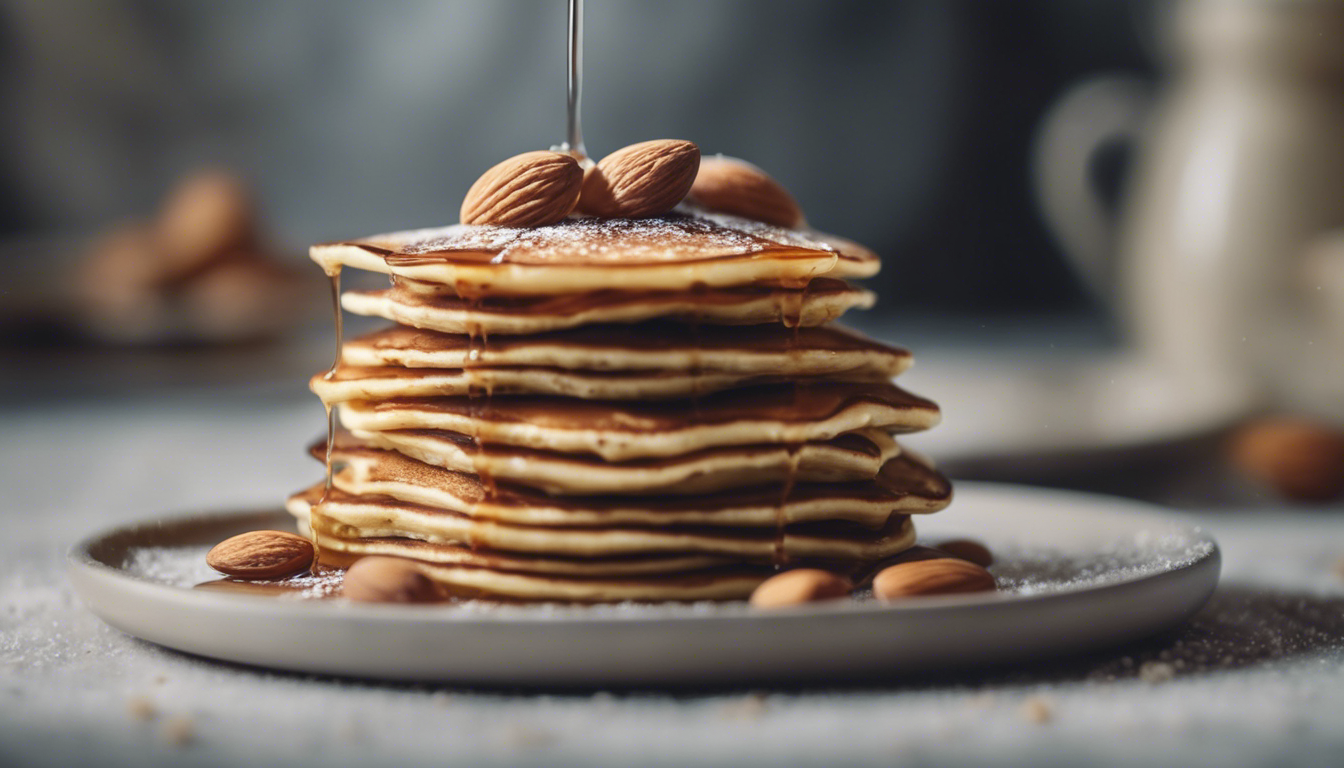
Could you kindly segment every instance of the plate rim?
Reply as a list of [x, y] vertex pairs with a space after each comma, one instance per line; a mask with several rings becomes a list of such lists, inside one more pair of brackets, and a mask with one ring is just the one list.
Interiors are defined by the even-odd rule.
[[1215, 568], [1210, 595], [1221, 579], [1221, 550], [1216, 540], [1202, 526], [1190, 524], [1179, 511], [1127, 498], [1026, 485], [962, 481], [956, 484], [957, 494], [1002, 494], [1051, 499], [1056, 503], [1072, 500], [1090, 505], [1128, 507], [1127, 515], [1142, 515], [1145, 520], [1179, 530], [1192, 537], [1192, 543], [1206, 543], [1207, 550], [1192, 560], [1154, 573], [1138, 574], [1102, 584], [1065, 590], [1025, 594], [1004, 592], [925, 596], [915, 600], [890, 603], [868, 600], [834, 600], [766, 610], [755, 609], [744, 601], [713, 603], [707, 610], [695, 608], [701, 603], [676, 603], [571, 605], [558, 603], [538, 605], [493, 605], [484, 610], [452, 610], [454, 604], [388, 605], [322, 600], [284, 599], [261, 595], [209, 593], [188, 587], [151, 581], [96, 559], [91, 550], [102, 541], [168, 525], [203, 524], [284, 512], [279, 506], [175, 513], [108, 526], [80, 539], [66, 551], [67, 571], [87, 609], [101, 616], [79, 588], [80, 577], [109, 580], [130, 591], [161, 603], [177, 603], [199, 608], [208, 601], [215, 609], [292, 615], [301, 610], [307, 619], [360, 619], [404, 623], [519, 625], [620, 625], [665, 623], [707, 625], [751, 619], [763, 622], [788, 622], [792, 620], [961, 610], [969, 607], [1002, 608], [1025, 604], [1044, 606], [1053, 603], [1092, 599], [1162, 580], [1184, 578], [1194, 569]]

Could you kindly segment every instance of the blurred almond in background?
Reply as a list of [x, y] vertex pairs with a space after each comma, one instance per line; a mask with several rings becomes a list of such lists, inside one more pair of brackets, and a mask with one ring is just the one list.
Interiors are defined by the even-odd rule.
[[171, 190], [156, 213], [147, 220], [123, 222], [95, 237], [82, 257], [74, 264], [71, 282], [72, 313], [82, 333], [106, 341], [125, 343], [179, 342], [184, 341], [219, 343], [256, 340], [280, 334], [311, 306], [311, 282], [277, 257], [279, 250], [262, 235], [257, 213], [245, 182], [227, 169], [207, 168], [188, 174]]
[[1306, 503], [1331, 501], [1344, 496], [1344, 431], [1326, 424], [1301, 418], [1275, 417], [1250, 422], [1235, 431], [1229, 439], [1228, 448], [1230, 461], [1245, 476], [1289, 500]]

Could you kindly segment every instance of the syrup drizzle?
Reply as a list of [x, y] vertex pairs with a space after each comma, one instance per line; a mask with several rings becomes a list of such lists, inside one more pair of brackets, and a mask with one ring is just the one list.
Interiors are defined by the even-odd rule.
[[[791, 331], [786, 349], [795, 370], [798, 357], [801, 353], [799, 340], [807, 289], [811, 281], [804, 279], [783, 281], [778, 297], [779, 321]], [[788, 560], [785, 538], [787, 522], [787, 504], [796, 484], [802, 445], [796, 442], [786, 444], [787, 457], [786, 461], [787, 471], [776, 508], [775, 535], [772, 563], [778, 568], [786, 564]], [[805, 397], [807, 384], [795, 378], [792, 383], [793, 412], [798, 413]]]
[[[690, 371], [692, 378], [692, 389], [690, 401], [691, 421], [699, 420], [701, 401], [703, 383], [703, 370], [702, 353], [703, 347], [702, 326], [703, 320], [701, 302], [695, 301], [692, 313], [686, 320], [690, 337]], [[708, 288], [702, 283], [697, 283], [692, 286], [692, 294], [697, 296], [705, 292]]]
[[[489, 442], [483, 428], [489, 423], [493, 393], [492, 383], [481, 379], [478, 369], [484, 364], [489, 342], [488, 335], [479, 323], [469, 322], [467, 330], [467, 352], [463, 367], [467, 382], [468, 413], [471, 432], [469, 436], [473, 444], [472, 461], [474, 473], [480, 478], [484, 491], [484, 501], [492, 501], [498, 496], [498, 487], [490, 467], [490, 458], [487, 453]], [[459, 282], [455, 287], [458, 296], [467, 302], [468, 318], [478, 313], [484, 291], [464, 282]], [[473, 512], [467, 536], [469, 546], [474, 550], [477, 546], [477, 516]]]
[[[332, 459], [336, 430], [336, 409], [324, 399], [323, 402], [327, 424], [327, 434], [324, 463], [325, 472], [324, 489], [319, 501], [310, 507], [309, 525], [310, 535], [315, 552], [312, 570], [315, 575], [320, 572], [321, 551], [318, 533], [318, 520], [321, 514], [321, 509], [333, 486], [333, 474]], [[335, 336], [335, 350], [332, 364], [323, 377], [327, 380], [333, 380], [341, 360], [343, 344], [343, 315], [340, 302], [341, 292], [341, 267], [337, 265], [329, 269]]]
[[[330, 274], [332, 303], [335, 334], [335, 351], [333, 361], [323, 378], [329, 381], [334, 378], [341, 360], [343, 344], [343, 315], [340, 304], [341, 286], [341, 269], [338, 265]], [[323, 500], [332, 487], [332, 468], [331, 459], [335, 436], [335, 409], [324, 401], [328, 427], [325, 463], [325, 482]]]

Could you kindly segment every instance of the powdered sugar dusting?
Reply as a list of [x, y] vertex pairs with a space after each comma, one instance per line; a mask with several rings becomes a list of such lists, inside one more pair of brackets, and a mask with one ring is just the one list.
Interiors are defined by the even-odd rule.
[[[222, 576], [204, 563], [209, 546], [181, 546], [176, 547], [136, 547], [129, 550], [122, 566], [124, 571], [151, 582], [173, 586], [192, 587], [204, 584], [218, 584]], [[282, 579], [250, 582], [241, 586], [255, 586], [260, 590], [271, 589], [274, 596], [284, 599], [317, 599], [331, 597], [339, 592], [344, 572], [336, 569], [327, 569], [317, 573], [306, 572]]]
[[[643, 264], [670, 263], [753, 255], [768, 251], [813, 251], [822, 256], [847, 251], [819, 233], [788, 229], [747, 219], [697, 210], [684, 206], [665, 216], [643, 219], [611, 219], [572, 217], [553, 225], [534, 228], [515, 228], [458, 225], [379, 235], [360, 242], [408, 255], [491, 254], [490, 263], [537, 264]], [[872, 255], [855, 252], [856, 259]]]
[[328, 598], [338, 594], [343, 583], [344, 575], [344, 570], [331, 569], [316, 573], [305, 573], [290, 577], [280, 582], [284, 586], [295, 591], [288, 596], [306, 599]]
[[1210, 540], [1171, 533], [1157, 534], [1141, 531], [1131, 540], [1110, 543], [1093, 552], [1081, 554], [1040, 547], [1025, 548], [1008, 545], [995, 552], [998, 562], [992, 570], [1001, 588], [1021, 595], [1033, 595], [1086, 589], [1140, 579], [1189, 566], [1213, 553], [1214, 546]]
[[219, 578], [220, 574], [206, 565], [205, 557], [210, 547], [198, 546], [166, 547], [144, 546], [130, 549], [121, 567], [128, 573], [151, 582], [179, 586], [188, 586]]

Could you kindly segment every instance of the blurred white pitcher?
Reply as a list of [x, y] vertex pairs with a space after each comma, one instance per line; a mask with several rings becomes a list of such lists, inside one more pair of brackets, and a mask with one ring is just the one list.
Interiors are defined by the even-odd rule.
[[[1344, 205], [1344, 0], [1184, 0], [1171, 8], [1160, 29], [1175, 72], [1153, 101], [1136, 79], [1097, 79], [1073, 88], [1046, 117], [1036, 143], [1035, 172], [1040, 203], [1063, 246], [1094, 290], [1113, 301], [1132, 342], [1180, 386], [1214, 397], [1241, 390], [1267, 404], [1308, 409], [1344, 419]], [[1108, 213], [1088, 176], [1090, 160], [1100, 145], [1116, 140], [1136, 140], [1135, 160], [1117, 216]]]

